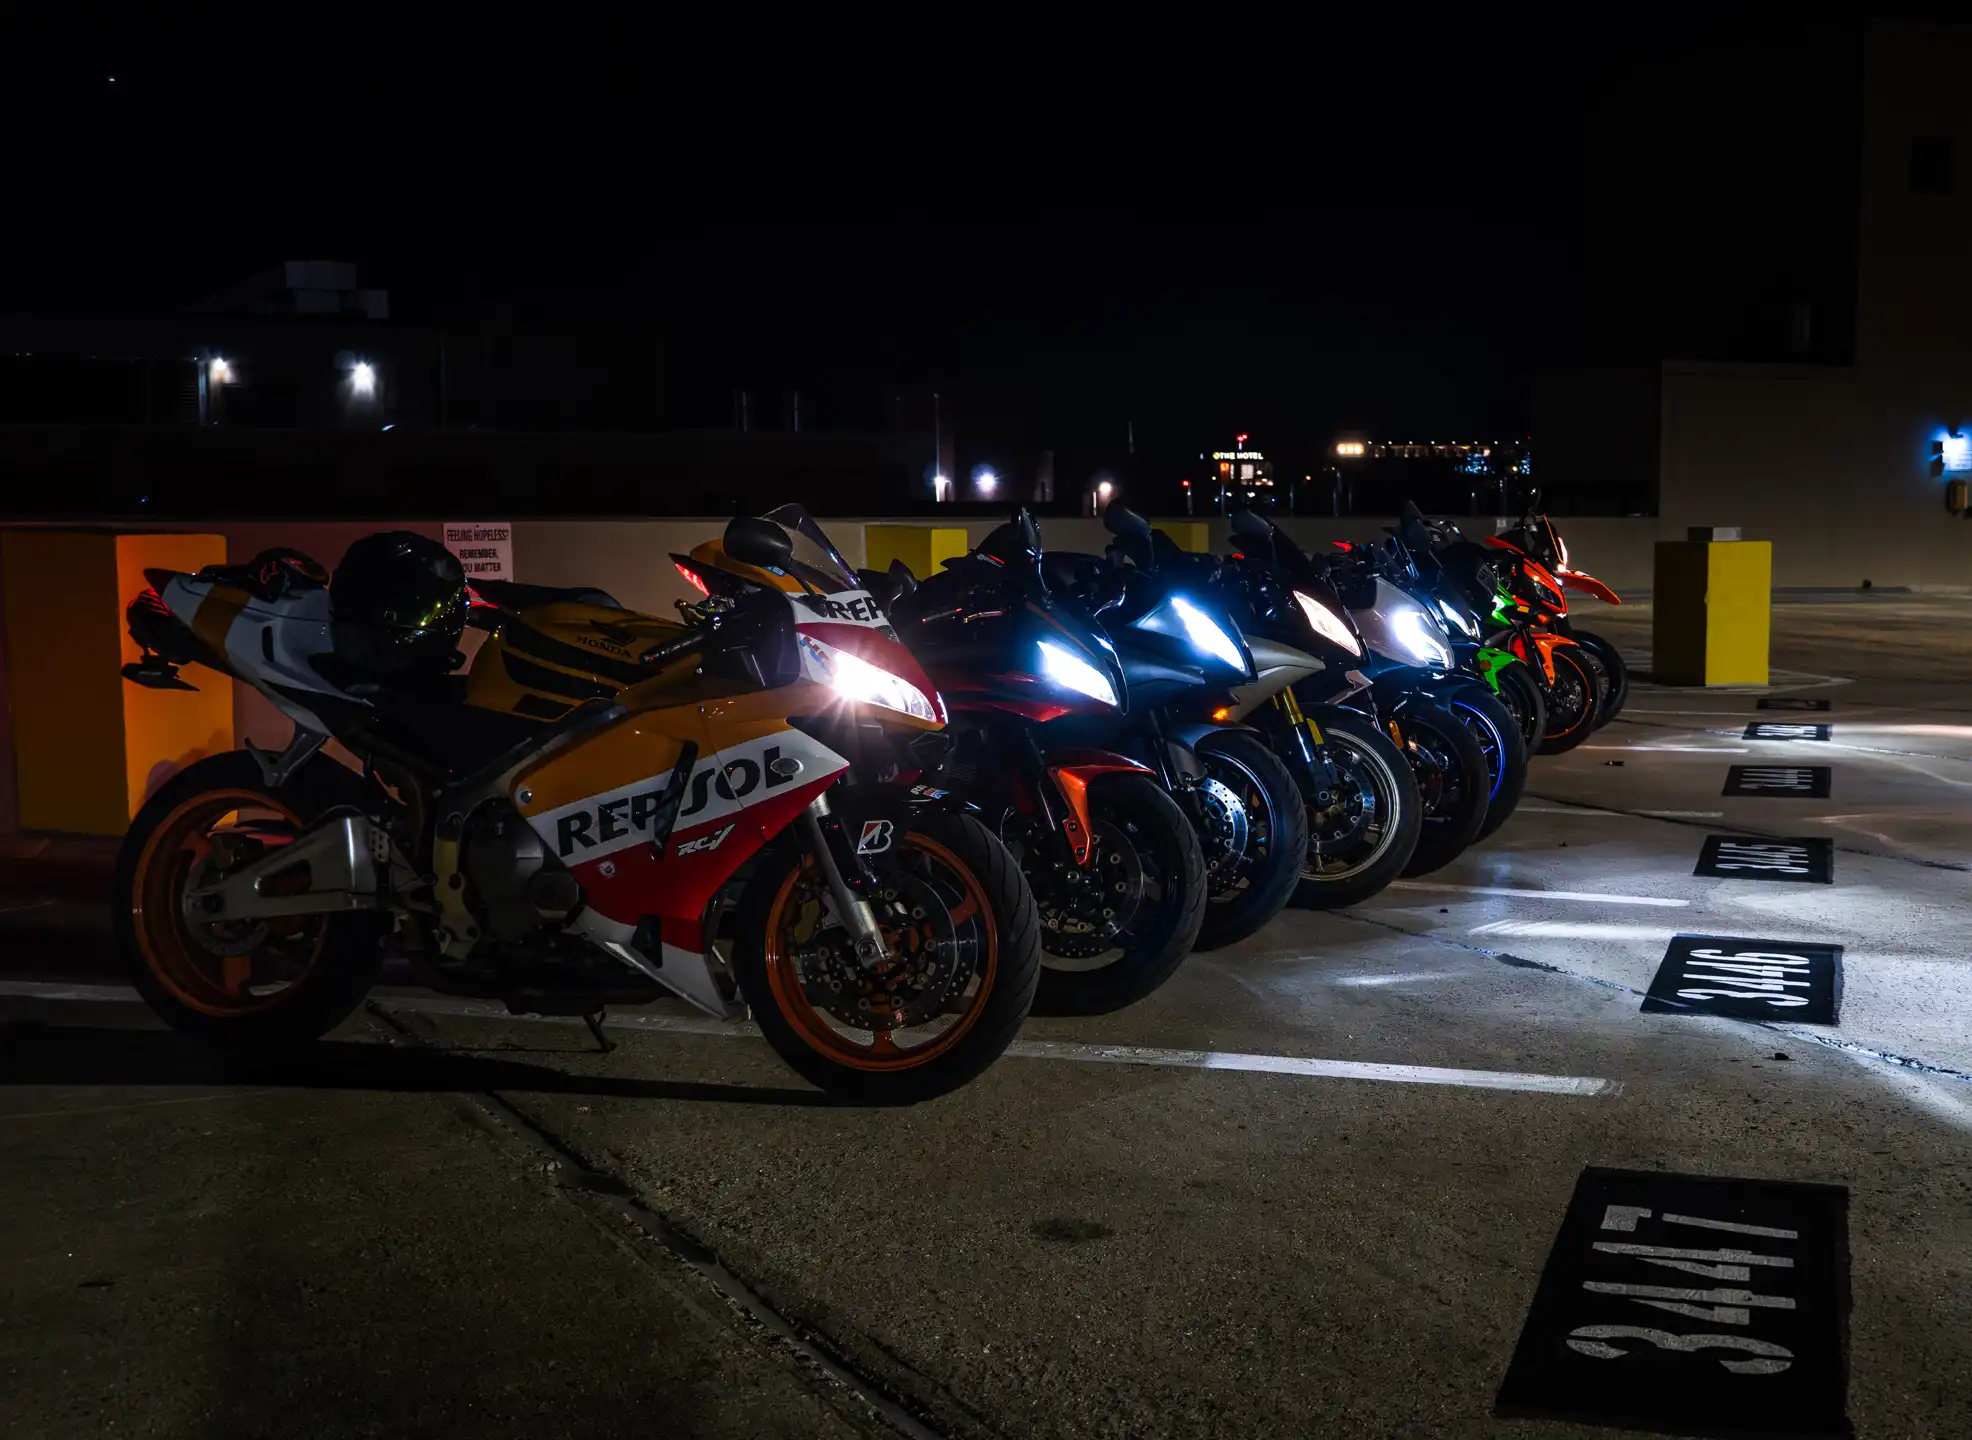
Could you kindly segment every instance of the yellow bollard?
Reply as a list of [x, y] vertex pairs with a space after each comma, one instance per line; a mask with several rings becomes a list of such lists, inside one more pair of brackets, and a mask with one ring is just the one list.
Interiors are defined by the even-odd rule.
[[894, 560], [902, 560], [920, 580], [943, 568], [948, 560], [964, 555], [970, 549], [965, 528], [870, 524], [865, 527], [865, 566], [874, 571], [885, 571]]
[[1655, 545], [1652, 674], [1659, 682], [1680, 685], [1768, 684], [1771, 582], [1771, 542], [1697, 539], [1684, 541], [1660, 541]]
[[189, 571], [226, 560], [222, 536], [154, 533], [122, 534], [34, 528], [7, 530], [0, 539], [9, 694], [13, 710], [20, 827], [119, 836], [153, 789], [194, 760], [234, 748], [233, 681], [201, 666], [187, 667], [184, 677], [197, 691], [152, 690], [124, 681], [120, 667], [141, 657], [124, 624], [124, 608], [147, 584], [143, 571], [150, 567]]
[[1194, 553], [1207, 553], [1210, 549], [1210, 528], [1208, 522], [1197, 520], [1165, 520], [1154, 522], [1154, 528], [1165, 533], [1183, 550]]

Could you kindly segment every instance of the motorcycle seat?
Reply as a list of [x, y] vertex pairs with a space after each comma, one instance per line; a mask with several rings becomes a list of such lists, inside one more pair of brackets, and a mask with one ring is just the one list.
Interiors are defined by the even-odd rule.
[[573, 603], [602, 608], [619, 609], [625, 608], [609, 593], [595, 587], [553, 587], [495, 580], [474, 581], [471, 588], [484, 599], [505, 610], [522, 611], [560, 603]]

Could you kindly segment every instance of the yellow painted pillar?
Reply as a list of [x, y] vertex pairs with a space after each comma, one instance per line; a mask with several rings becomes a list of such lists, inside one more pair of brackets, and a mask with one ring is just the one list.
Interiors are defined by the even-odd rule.
[[1210, 530], [1208, 522], [1199, 520], [1165, 520], [1154, 522], [1154, 528], [1165, 533], [1183, 550], [1194, 553], [1207, 553], [1210, 549]]
[[1655, 548], [1653, 612], [1653, 677], [1661, 682], [1683, 685], [1768, 684], [1771, 592], [1771, 542], [1693, 539], [1685, 541], [1659, 541]]
[[920, 580], [943, 568], [947, 561], [965, 555], [969, 549], [967, 531], [961, 527], [942, 527], [872, 524], [865, 527], [865, 567], [875, 571], [885, 571], [894, 560], [902, 560]]
[[120, 667], [141, 657], [124, 624], [124, 608], [146, 585], [145, 568], [192, 570], [225, 560], [225, 540], [217, 535], [86, 532], [36, 528], [9, 530], [0, 536], [8, 691], [13, 713], [20, 827], [119, 836], [150, 792], [184, 765], [234, 747], [232, 680], [200, 666], [186, 672], [196, 691], [154, 691], [124, 681]]

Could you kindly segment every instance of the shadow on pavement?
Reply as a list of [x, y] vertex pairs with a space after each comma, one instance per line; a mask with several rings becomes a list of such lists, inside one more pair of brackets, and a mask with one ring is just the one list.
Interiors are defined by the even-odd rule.
[[816, 1107], [842, 1104], [819, 1091], [575, 1074], [517, 1060], [347, 1041], [320, 1041], [280, 1057], [244, 1056], [215, 1051], [165, 1031], [50, 1025], [38, 1021], [0, 1025], [0, 1085], [226, 1085], [331, 1090], [413, 1092], [520, 1091], [614, 1098]]

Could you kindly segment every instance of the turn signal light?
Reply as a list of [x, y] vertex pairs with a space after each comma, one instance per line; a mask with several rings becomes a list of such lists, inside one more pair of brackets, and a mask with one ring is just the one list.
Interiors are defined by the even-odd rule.
[[1232, 712], [1230, 708], [1222, 706], [1215, 709], [1210, 717], [1216, 722], [1223, 722], [1231, 718]]

